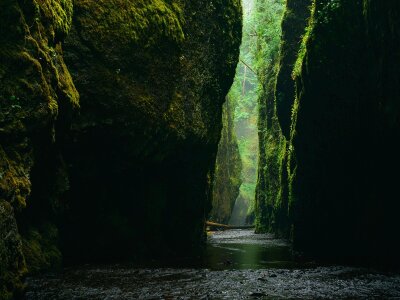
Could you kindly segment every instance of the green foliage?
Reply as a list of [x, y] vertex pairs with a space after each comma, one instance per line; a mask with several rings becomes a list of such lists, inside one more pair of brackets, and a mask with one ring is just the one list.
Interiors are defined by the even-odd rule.
[[284, 7], [284, 0], [258, 0], [256, 3], [256, 12], [254, 18], [256, 19], [255, 24], [256, 22], [255, 32], [257, 36], [257, 46], [253, 51], [255, 54], [256, 59], [255, 63], [255, 67], [259, 76], [260, 82], [265, 83], [268, 76], [270, 75], [268, 71], [271, 67], [271, 65], [275, 64], [279, 53], [279, 49], [281, 33], [281, 27], [280, 25]]
[[213, 191], [212, 210], [210, 214], [210, 220], [217, 222], [226, 224], [229, 222], [235, 202], [239, 194], [239, 190], [242, 182], [241, 178], [242, 164], [241, 158], [239, 152], [238, 144], [234, 127], [234, 117], [232, 103], [231, 105], [232, 100], [228, 98], [223, 107], [223, 112], [222, 119], [223, 127], [221, 135], [220, 143], [219, 141], [215, 172], [213, 186]]
[[[241, 61], [237, 67], [235, 80], [229, 94], [235, 106], [235, 126], [238, 139], [239, 150], [243, 166], [242, 176], [243, 182], [240, 191], [240, 199], [244, 199], [248, 206], [248, 216], [252, 215], [256, 208], [255, 195], [258, 173], [259, 153], [259, 137], [264, 138], [263, 134], [258, 132], [258, 117], [259, 111], [262, 107], [266, 93], [265, 88], [265, 82], [271, 82], [273, 87], [272, 73], [278, 57], [280, 38], [280, 23], [283, 10], [283, 0], [255, 0], [253, 1], [244, 1], [244, 17], [243, 36], [241, 50]], [[266, 117], [261, 115], [262, 118]]]
[[256, 28], [257, 35], [256, 60], [255, 65], [260, 81], [259, 95], [258, 99], [259, 105], [259, 134], [260, 160], [255, 203], [256, 229], [259, 232], [272, 231], [275, 226], [280, 220], [272, 212], [284, 204], [284, 200], [285, 192], [283, 182], [284, 181], [283, 170], [285, 162], [286, 148], [286, 142], [282, 134], [276, 115], [276, 104], [274, 95], [276, 76], [278, 71], [279, 51], [281, 28], [280, 24], [284, 8], [284, 1], [276, 0], [265, 0], [257, 2], [256, 9], [256, 17], [258, 26]]
[[30, 273], [36, 273], [40, 271], [61, 266], [61, 253], [57, 246], [58, 242], [58, 229], [52, 224], [48, 223], [43, 225], [38, 229], [31, 228], [28, 233], [23, 235], [23, 253]]
[[240, 61], [237, 67], [235, 79], [231, 89], [229, 93], [229, 97], [234, 107], [234, 121], [235, 129], [238, 141], [240, 157], [243, 165], [242, 174], [242, 184], [240, 188], [240, 201], [244, 201], [249, 209], [247, 213], [248, 215], [252, 214], [257, 176], [258, 152], [258, 135], [257, 131], [258, 113], [258, 106], [257, 101], [259, 84], [257, 75], [254, 70], [255, 56], [255, 49], [257, 45], [257, 35], [255, 34], [256, 20], [254, 17], [254, 10], [256, 3], [254, 0], [248, 0], [243, 2], [244, 13], [242, 43], [240, 51]]

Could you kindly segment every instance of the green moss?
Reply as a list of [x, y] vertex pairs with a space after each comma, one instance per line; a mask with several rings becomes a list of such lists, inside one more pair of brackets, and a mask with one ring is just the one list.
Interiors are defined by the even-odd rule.
[[[3, 226], [8, 231], [0, 232], [8, 238], [14, 237], [16, 242], [3, 244], [4, 248], [0, 250], [0, 277], [7, 279], [7, 287], [0, 286], [0, 289], [7, 290], [8, 295], [14, 295], [22, 288], [21, 279], [27, 270], [23, 254], [27, 255], [29, 271], [47, 268], [49, 264], [56, 264], [59, 254], [52, 243], [56, 241], [48, 237], [48, 231], [45, 235], [31, 233], [41, 215], [40, 224], [50, 217], [55, 200], [39, 201], [49, 193], [32, 186], [32, 182], [41, 176], [40, 181], [47, 182], [47, 178], [53, 178], [58, 167], [50, 168], [52, 172], [47, 173], [48, 164], [58, 155], [54, 140], [62, 137], [61, 127], [67, 127], [70, 116], [74, 109], [78, 107], [79, 97], [63, 59], [61, 42], [70, 29], [72, 20], [72, 0], [23, 1], [7, 0], [0, 2], [0, 160], [0, 198], [12, 207], [16, 213], [9, 213], [6, 219], [8, 223]], [[23, 251], [20, 237], [15, 223], [24, 237]], [[47, 186], [50, 191], [57, 190], [56, 186]], [[40, 161], [39, 156], [48, 154], [46, 159]], [[29, 231], [28, 237], [24, 236]], [[19, 244], [19, 249], [14, 248]]]
[[26, 273], [25, 261], [22, 254], [21, 241], [18, 232], [14, 214], [12, 207], [10, 204], [2, 199], [0, 199], [0, 279], [0, 299], [11, 299], [22, 291], [23, 285], [20, 280]]
[[[296, 82], [296, 97], [292, 115], [291, 139], [288, 164], [290, 209], [292, 214], [294, 247], [310, 255], [341, 259], [380, 261], [391, 258], [391, 264], [398, 259], [397, 230], [395, 211], [399, 211], [395, 178], [400, 162], [393, 153], [398, 153], [400, 149], [391, 142], [400, 132], [397, 119], [399, 112], [399, 95], [397, 87], [400, 80], [397, 55], [399, 34], [394, 28], [398, 25], [399, 6], [393, 1], [341, 1], [314, 1], [312, 18], [299, 55], [294, 74]], [[388, 244], [384, 251], [378, 245]]]
[[[61, 101], [77, 106], [79, 97], [68, 72], [63, 62], [59, 41], [65, 36], [71, 26], [72, 10], [72, 1], [45, 1], [38, 3], [34, 1], [20, 8], [14, 1], [10, 1], [7, 8], [2, 9], [2, 19], [4, 23], [1, 27], [5, 29], [0, 48], [0, 54], [7, 58], [0, 68], [6, 78], [0, 89], [0, 98], [13, 96], [19, 99], [19, 105], [24, 109], [17, 115], [21, 117], [30, 113], [29, 111], [33, 106], [45, 101], [48, 106], [48, 112], [54, 116], [58, 115], [58, 106]], [[15, 26], [17, 20], [25, 22]], [[16, 64], [20, 66], [17, 71], [13, 68]], [[46, 112], [40, 111], [35, 114], [45, 114]], [[27, 22], [33, 22], [31, 29]], [[7, 109], [7, 105], [2, 105], [2, 109]], [[10, 16], [16, 19], [10, 20]], [[29, 97], [34, 99], [28, 101]]]
[[[68, 196], [72, 218], [64, 227], [65, 252], [72, 257], [93, 259], [93, 252], [99, 258], [122, 257], [132, 255], [169, 255], [171, 250], [190, 255], [201, 244], [204, 233], [204, 219], [210, 207], [211, 195], [211, 183], [221, 126], [222, 105], [232, 81], [238, 58], [241, 28], [240, 0], [162, 1], [158, 0], [146, 1], [91, 1], [79, 0], [74, 2], [74, 24], [64, 44], [64, 56], [80, 93], [81, 114], [75, 120], [65, 156], [71, 171], [71, 189]], [[104, 161], [104, 157], [109, 157], [102, 166], [102, 172], [98, 172], [98, 161]], [[170, 232], [183, 231], [179, 238]]]
[[276, 115], [271, 120], [271, 127], [267, 128], [267, 132], [263, 136], [263, 140], [262, 144], [265, 148], [260, 152], [263, 156], [262, 161], [262, 167], [259, 171], [260, 173], [257, 187], [256, 218], [256, 228], [257, 232], [274, 232], [281, 236], [287, 236], [288, 217], [287, 200], [287, 177], [286, 173], [287, 151], [287, 142], [281, 131]]
[[295, 91], [295, 84], [293, 78], [294, 69], [298, 67], [295, 63], [299, 53], [300, 47], [304, 42], [305, 36], [304, 29], [309, 21], [311, 0], [288, 0], [286, 3], [285, 12], [283, 17], [281, 26], [282, 30], [281, 43], [279, 53], [279, 68], [275, 88], [275, 98], [277, 109], [277, 116], [283, 133], [286, 139], [290, 139], [291, 111], [294, 99]]
[[[262, 85], [259, 96], [259, 124], [258, 122], [260, 151], [258, 176], [256, 192], [255, 211], [255, 218], [256, 232], [275, 232], [280, 221], [278, 215], [280, 208], [284, 202], [284, 198], [285, 194], [281, 191], [282, 176], [280, 171], [284, 162], [284, 156], [280, 155], [285, 152], [285, 141], [277, 117], [277, 110], [274, 94], [274, 88], [276, 84], [279, 57], [278, 53], [279, 49], [279, 38], [281, 31], [279, 25], [283, 14], [284, 2], [272, 1], [279, 9], [276, 11], [265, 13], [266, 16], [270, 15], [274, 22], [269, 23], [269, 19], [265, 20], [263, 11], [261, 11], [262, 15], [262, 21], [267, 22], [260, 28], [265, 28], [260, 37], [258, 43], [262, 46], [258, 55], [262, 60], [258, 67], [259, 78]], [[278, 30], [268, 27], [272, 24], [276, 25]], [[273, 41], [269, 44], [269, 38]], [[263, 34], [265, 32], [269, 33], [266, 35]]]
[[13, 207], [19, 211], [26, 207], [26, 197], [30, 194], [31, 188], [29, 178], [27, 174], [21, 168], [19, 164], [21, 162], [9, 158], [7, 154], [4, 150], [0, 144], [0, 190], [2, 197], [6, 198]]
[[34, 19], [37, 24], [44, 21], [46, 25], [50, 24], [52, 25], [44, 28], [47, 30], [51, 30], [51, 38], [55, 38], [62, 39], [68, 33], [70, 29], [72, 24], [73, 2], [72, 0], [53, 0], [41, 1], [33, 0], [34, 12]]
[[[115, 0], [111, 1], [105, 0], [98, 1], [80, 0], [75, 2], [75, 9], [78, 16], [86, 12], [90, 12], [91, 18], [78, 18], [80, 25], [89, 35], [97, 35], [98, 41], [90, 41], [98, 47], [102, 47], [99, 43], [119, 44], [120, 46], [132, 43], [136, 43], [148, 48], [162, 39], [167, 39], [174, 42], [181, 42], [184, 38], [183, 28], [184, 21], [182, 4], [176, 0], [168, 2], [161, 0], [155, 0], [147, 1], [143, 0], [137, 1], [129, 0], [131, 1]], [[116, 7], [120, 9], [113, 9]]]
[[221, 223], [226, 224], [229, 222], [235, 202], [239, 194], [239, 190], [242, 183], [241, 177], [242, 163], [239, 151], [238, 143], [234, 128], [234, 115], [232, 101], [228, 97], [223, 107], [222, 121], [223, 125], [220, 142], [219, 142], [213, 186], [212, 209], [210, 215], [210, 220]]
[[303, 64], [303, 63], [306, 53], [307, 46], [306, 46], [312, 32], [315, 22], [315, 2], [311, 7], [311, 12], [308, 24], [305, 29], [304, 34], [302, 38], [296, 61], [295, 61], [292, 73], [292, 76], [293, 80], [298, 76], [300, 76]]
[[295, 98], [296, 92], [294, 78], [302, 70], [304, 61], [303, 57], [306, 53], [306, 49], [313, 23], [313, 19], [310, 15], [310, 8], [311, 0], [287, 0], [281, 26], [282, 32], [278, 57], [275, 49], [275, 57], [272, 65], [265, 69], [264, 91], [261, 97], [260, 112], [260, 163], [259, 178], [257, 188], [257, 230], [261, 232], [269, 231], [288, 238], [291, 234], [294, 215], [293, 211], [294, 193], [291, 185], [295, 177], [295, 157], [292, 142], [295, 131], [292, 125], [297, 115], [299, 103]]
[[58, 230], [53, 224], [48, 223], [43, 225], [39, 229], [31, 228], [23, 237], [23, 253], [30, 273], [36, 273], [40, 271], [56, 268], [61, 266], [61, 253], [57, 246], [58, 244]]

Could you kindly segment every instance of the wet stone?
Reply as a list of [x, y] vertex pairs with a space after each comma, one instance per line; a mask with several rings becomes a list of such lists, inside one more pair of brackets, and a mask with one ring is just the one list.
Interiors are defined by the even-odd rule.
[[[380, 272], [368, 269], [339, 266], [319, 266], [299, 265], [291, 261], [291, 257], [286, 255], [285, 241], [275, 240], [269, 236], [256, 236], [250, 231], [219, 233], [211, 238], [207, 254], [201, 264], [195, 267], [190, 265], [179, 267], [140, 267], [129, 265], [114, 265], [98, 266], [88, 265], [76, 268], [67, 268], [58, 274], [50, 274], [28, 278], [26, 298], [35, 300], [48, 299], [60, 300], [81, 299], [228, 299], [386, 299], [400, 299], [400, 274]], [[221, 264], [226, 258], [232, 261], [232, 265]], [[278, 256], [279, 251], [284, 253]]]
[[250, 297], [256, 298], [260, 298], [261, 297], [266, 296], [266, 294], [262, 292], [252, 292], [251, 294], [250, 292]]

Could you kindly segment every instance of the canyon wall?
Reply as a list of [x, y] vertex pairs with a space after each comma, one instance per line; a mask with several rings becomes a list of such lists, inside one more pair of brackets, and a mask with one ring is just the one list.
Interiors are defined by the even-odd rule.
[[353, 262], [360, 259], [372, 263], [394, 259], [390, 264], [398, 264], [399, 239], [396, 213], [400, 207], [397, 190], [397, 172], [400, 162], [399, 154], [400, 120], [400, 68], [400, 22], [400, 4], [396, 1], [358, 1], [343, 0], [339, 1], [315, 1], [312, 8], [312, 16], [295, 71], [296, 89], [291, 137], [292, 150], [289, 155], [290, 201], [295, 213], [293, 238], [295, 247], [311, 255], [345, 259]]
[[[288, 224], [287, 207], [287, 190], [286, 157], [287, 141], [282, 132], [278, 117], [278, 112], [275, 97], [275, 88], [277, 75], [285, 72], [287, 57], [290, 53], [289, 46], [295, 42], [290, 43], [281, 41], [281, 36], [288, 36], [290, 31], [289, 25], [286, 33], [285, 28], [281, 28], [282, 16], [293, 18], [295, 11], [290, 10], [291, 1], [287, 1], [286, 8], [284, 2], [279, 0], [265, 0], [258, 2], [257, 8], [259, 17], [258, 23], [262, 24], [258, 39], [259, 59], [262, 63], [258, 65], [257, 70], [259, 80], [261, 87], [258, 100], [259, 104], [258, 132], [259, 136], [259, 165], [255, 204], [255, 223], [257, 232], [274, 232], [281, 236], [286, 236]], [[284, 59], [286, 64], [279, 65]], [[279, 76], [286, 79], [286, 75]]]
[[[64, 148], [64, 155], [70, 169], [71, 188], [67, 196], [71, 212], [62, 225], [65, 238], [63, 248], [68, 257], [108, 258], [129, 256], [135, 254], [173, 255], [177, 252], [186, 253], [198, 248], [204, 229], [204, 221], [210, 209], [212, 181], [217, 147], [221, 131], [222, 104], [232, 82], [237, 61], [241, 32], [241, 7], [239, 1], [186, 1], [82, 1], [75, 1], [73, 26], [65, 44], [65, 59], [81, 97], [80, 115], [74, 121]], [[172, 234], [180, 230], [180, 235]]]
[[54, 245], [57, 239], [58, 233], [54, 225], [55, 213], [62, 205], [60, 196], [69, 185], [59, 147], [64, 132], [68, 129], [71, 116], [78, 105], [79, 97], [63, 59], [61, 42], [70, 29], [72, 21], [72, 1], [27, 1], [23, 6], [19, 1], [7, 0], [0, 3], [0, 194], [0, 298], [10, 298], [15, 290], [19, 290], [22, 286], [19, 280], [27, 271], [33, 272], [59, 263], [61, 254]]
[[238, 58], [241, 33], [241, 7], [239, 1], [177, 1], [171, 0], [133, 1], [70, 1], [66, 0], [24, 1], [5, 0], [0, 3], [0, 262], [0, 298], [10, 298], [22, 289], [21, 279], [24, 275], [61, 265], [62, 260], [79, 261], [140, 257], [144, 255], [174, 255], [186, 251], [192, 253], [199, 249], [204, 233], [204, 220], [211, 208], [211, 187], [218, 144], [221, 132], [222, 105], [232, 82]]
[[[281, 143], [283, 138], [287, 145], [270, 157], [273, 162], [268, 162], [266, 154], [261, 166], [267, 169], [279, 161], [276, 173], [259, 178], [258, 195], [266, 194], [265, 214], [259, 227], [261, 231], [272, 231], [293, 239], [295, 249], [307, 256], [338, 261], [377, 263], [390, 261], [392, 265], [398, 263], [399, 242], [397, 232], [396, 216], [399, 206], [396, 184], [396, 171], [400, 165], [398, 140], [400, 133], [399, 60], [400, 6], [396, 1], [384, 1], [317, 0], [312, 2], [310, 9], [311, 16], [307, 22], [306, 2], [296, 1], [297, 7], [287, 7], [282, 24], [283, 33], [280, 54], [280, 65], [274, 90], [277, 116], [283, 136], [271, 137], [272, 143]], [[272, 190], [266, 182], [273, 181], [272, 175], [283, 180]], [[266, 125], [269, 119], [266, 114], [260, 130], [273, 133]], [[294, 20], [292, 34], [284, 34], [288, 24]], [[263, 151], [271, 151], [271, 147], [261, 145]], [[283, 217], [284, 222], [276, 221]], [[279, 197], [279, 201], [272, 200]]]
[[217, 157], [215, 167], [215, 172], [213, 186], [212, 208], [209, 219], [212, 221], [224, 224], [228, 224], [237, 198], [239, 194], [240, 186], [242, 182], [241, 177], [242, 167], [242, 163], [239, 151], [238, 143], [234, 126], [234, 111], [232, 101], [228, 96], [223, 108], [223, 125], [220, 142], [219, 143]]

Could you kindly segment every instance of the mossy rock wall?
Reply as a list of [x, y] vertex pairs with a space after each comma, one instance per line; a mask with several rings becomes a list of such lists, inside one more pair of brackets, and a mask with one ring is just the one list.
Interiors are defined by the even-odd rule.
[[70, 211], [62, 227], [65, 254], [70, 258], [105, 258], [147, 255], [172, 255], [178, 252], [192, 252], [199, 247], [204, 230], [204, 220], [211, 207], [211, 186], [221, 126], [222, 104], [233, 80], [241, 34], [241, 7], [239, 1], [157, 1], [89, 1], [77, 0], [75, 4], [73, 27], [65, 45], [65, 58], [81, 96], [81, 114], [75, 119], [63, 152], [70, 169], [71, 188], [68, 197]]
[[286, 165], [287, 141], [283, 135], [278, 121], [274, 96], [274, 86], [277, 74], [276, 67], [279, 56], [275, 55], [275, 62], [266, 70], [263, 87], [259, 99], [259, 120], [258, 124], [259, 130], [259, 138], [260, 152], [258, 178], [257, 183], [255, 205], [255, 220], [256, 232], [262, 233], [269, 232], [273, 232], [280, 236], [286, 237], [288, 233], [288, 202]]
[[[65, 178], [62, 171], [63, 167], [59, 159], [58, 143], [63, 137], [63, 133], [68, 127], [68, 119], [78, 105], [78, 94], [73, 84], [69, 73], [63, 61], [61, 43], [71, 26], [72, 14], [72, 1], [25, 1], [3, 0], [0, 5], [0, 280], [0, 299], [11, 298], [22, 286], [19, 280], [26, 272], [46, 267], [59, 258], [56, 245], [53, 253], [47, 253], [46, 240], [28, 236], [31, 230], [39, 231], [43, 223], [51, 223], [62, 193], [65, 187], [62, 183]], [[35, 253], [32, 253], [31, 243], [35, 244]], [[61, 184], [53, 184], [57, 179]], [[45, 253], [45, 257], [39, 257]]]
[[[5, 0], [0, 3], [0, 277], [0, 299], [7, 299], [17, 295], [22, 289], [21, 279], [25, 274], [37, 272], [60, 265], [62, 256], [73, 259], [131, 257], [147, 254], [171, 254], [183, 244], [182, 251], [198, 249], [204, 230], [204, 219], [211, 207], [211, 186], [218, 143], [221, 132], [222, 104], [232, 82], [238, 58], [241, 32], [241, 8], [239, 0], [225, 1], [83, 1], [29, 0], [25, 1]], [[75, 84], [82, 93], [82, 107]]]
[[[257, 191], [257, 230], [262, 231], [271, 231], [293, 239], [295, 250], [312, 257], [341, 261], [398, 264], [399, 241], [397, 231], [396, 214], [399, 208], [396, 186], [397, 171], [400, 165], [398, 140], [400, 135], [399, 48], [399, 21], [400, 5], [395, 1], [384, 1], [316, 0], [311, 3], [311, 19], [307, 22], [307, 1], [288, 2], [282, 25], [282, 39], [278, 69], [269, 71], [265, 74], [277, 74], [275, 87], [272, 79], [266, 81], [266, 105], [260, 104], [260, 167]], [[270, 95], [273, 89], [275, 96]]]
[[292, 77], [294, 67], [299, 51], [303, 36], [305, 35], [305, 30], [310, 14], [310, 7], [312, 3], [312, 0], [287, 0], [286, 3], [285, 12], [282, 21], [282, 33], [279, 57], [279, 63], [276, 81], [274, 89], [276, 105], [277, 115], [282, 132], [286, 139], [290, 139], [290, 132], [292, 111], [295, 95], [295, 83]]
[[212, 221], [224, 224], [228, 224], [237, 198], [239, 194], [240, 186], [242, 181], [241, 178], [242, 164], [239, 151], [238, 143], [234, 126], [234, 112], [231, 101], [228, 96], [223, 108], [222, 121], [223, 125], [220, 142], [219, 143], [217, 157], [215, 167], [215, 172], [213, 186], [212, 208], [209, 219]]
[[352, 260], [362, 259], [372, 262], [391, 260], [391, 264], [398, 263], [399, 244], [397, 213], [400, 208], [397, 185], [400, 147], [398, 141], [400, 137], [400, 55], [400, 25], [399, 21], [400, 7], [398, 1], [361, 1], [347, 0], [325, 1], [318, 0], [313, 3], [313, 14], [300, 63], [299, 71], [296, 75], [297, 97], [293, 119], [292, 138], [293, 150], [290, 157], [290, 200], [295, 211], [294, 226], [294, 244], [296, 248], [312, 255]]
[[288, 0], [286, 3], [281, 25], [282, 34], [279, 50], [275, 55], [272, 62], [266, 62], [266, 68], [262, 75], [263, 88], [259, 99], [259, 115], [260, 159], [256, 198], [256, 231], [261, 232], [273, 232], [282, 237], [289, 238], [292, 224], [292, 212], [289, 207], [287, 162], [288, 162], [290, 127], [293, 105], [295, 101], [295, 82], [292, 75], [303, 37], [310, 13], [311, 0], [296, 1]]
[[[277, 36], [259, 37], [259, 45], [265, 43], [264, 39], [271, 42], [267, 42], [268, 47], [260, 47], [262, 52], [258, 54], [261, 57], [268, 57], [258, 68], [258, 77], [261, 84], [261, 90], [259, 94], [259, 116], [258, 120], [259, 148], [259, 164], [255, 203], [255, 223], [257, 232], [272, 232], [276, 233], [280, 236], [286, 236], [288, 229], [288, 208], [286, 162], [287, 145], [287, 141], [282, 132], [281, 126], [278, 117], [278, 106], [275, 97], [277, 86], [277, 79], [278, 75], [286, 79], [286, 67], [283, 62], [288, 60], [288, 56], [293, 55], [291, 52], [296, 52], [294, 45], [295, 41], [286, 41], [286, 37], [294, 38], [291, 34], [290, 30], [295, 31], [295, 24], [288, 25], [292, 19], [297, 19], [295, 15], [300, 4], [287, 1], [286, 5], [282, 2], [276, 1], [275, 6], [280, 8], [280, 11], [275, 11], [273, 15], [275, 16], [276, 20], [270, 23], [282, 27], [275, 33]], [[262, 25], [266, 28], [273, 25]], [[281, 41], [279, 41], [279, 35], [283, 37]], [[261, 19], [264, 22], [269, 20]], [[266, 31], [271, 33], [271, 29]]]

